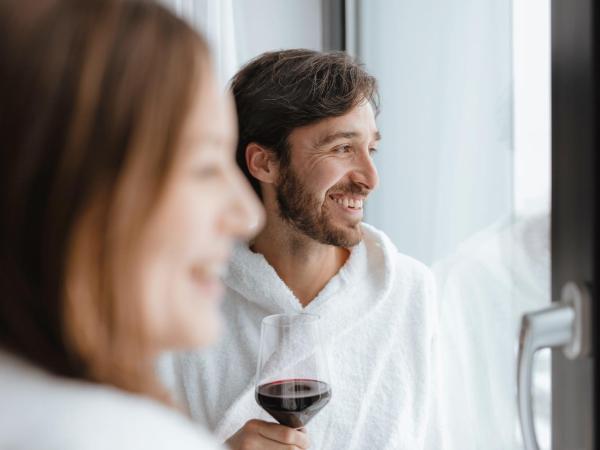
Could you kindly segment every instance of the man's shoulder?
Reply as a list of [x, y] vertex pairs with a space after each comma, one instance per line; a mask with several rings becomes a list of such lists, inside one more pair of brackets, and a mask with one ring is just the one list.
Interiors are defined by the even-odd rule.
[[420, 261], [414, 258], [396, 251], [395, 258], [395, 265], [394, 269], [395, 281], [394, 285], [396, 290], [400, 289], [406, 292], [410, 295], [417, 295], [427, 297], [434, 295], [435, 289], [435, 280], [432, 272], [430, 268]]
[[433, 275], [431, 269], [426, 265], [422, 262], [415, 258], [397, 251], [394, 255], [395, 263], [395, 268], [397, 272], [408, 272], [415, 276], [421, 277], [422, 278], [433, 279]]
[[367, 248], [374, 247], [381, 249], [383, 253], [387, 255], [387, 265], [393, 265], [393, 269], [396, 274], [401, 274], [405, 276], [410, 276], [429, 281], [433, 281], [433, 275], [429, 267], [415, 258], [401, 252], [387, 235], [385, 232], [367, 223], [362, 223]]

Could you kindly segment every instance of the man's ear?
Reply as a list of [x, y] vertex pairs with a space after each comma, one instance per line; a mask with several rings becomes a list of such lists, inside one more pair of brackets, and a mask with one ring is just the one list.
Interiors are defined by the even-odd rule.
[[279, 174], [279, 165], [275, 158], [274, 153], [268, 149], [256, 143], [249, 143], [246, 148], [246, 163], [250, 174], [259, 180], [266, 183], [271, 184], [275, 183], [277, 181]]

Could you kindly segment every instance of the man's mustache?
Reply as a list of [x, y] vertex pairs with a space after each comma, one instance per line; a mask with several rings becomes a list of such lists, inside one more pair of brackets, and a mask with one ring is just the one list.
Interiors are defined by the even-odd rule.
[[333, 186], [328, 192], [329, 194], [333, 193], [350, 194], [358, 195], [366, 197], [370, 194], [371, 190], [365, 189], [362, 185], [355, 183], [348, 184], [343, 184]]

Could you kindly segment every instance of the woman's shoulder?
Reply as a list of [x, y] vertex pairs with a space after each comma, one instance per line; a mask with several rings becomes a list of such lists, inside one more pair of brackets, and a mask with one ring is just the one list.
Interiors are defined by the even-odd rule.
[[65, 449], [93, 450], [109, 448], [146, 449], [220, 449], [220, 445], [182, 415], [152, 400], [129, 394], [110, 387], [59, 378], [48, 374], [22, 361], [2, 354], [0, 358], [0, 396], [3, 400], [0, 404], [0, 448], [23, 449]]
[[[60, 426], [67, 431], [72, 428], [73, 421], [77, 420], [81, 437], [87, 441], [87, 436], [95, 436], [101, 429], [105, 429], [104, 445], [93, 444], [89, 449], [104, 448], [113, 448], [121, 445], [125, 448], [145, 450], [160, 449], [206, 449], [215, 450], [221, 448], [215, 440], [201, 430], [180, 412], [169, 408], [153, 400], [122, 392], [113, 388], [98, 386], [93, 388], [94, 392], [79, 392], [72, 413], [64, 414]], [[75, 448], [82, 448], [79, 443]]]

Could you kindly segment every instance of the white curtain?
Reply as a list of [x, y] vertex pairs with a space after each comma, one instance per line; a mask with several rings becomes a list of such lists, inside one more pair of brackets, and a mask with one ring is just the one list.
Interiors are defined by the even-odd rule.
[[[460, 245], [452, 255], [433, 265], [439, 290], [444, 371], [442, 380], [445, 417], [449, 427], [448, 437], [452, 450], [513, 450], [522, 448], [516, 406], [516, 371], [517, 339], [521, 316], [525, 312], [545, 307], [549, 301], [550, 281], [549, 217], [546, 210], [501, 221], [481, 231]], [[550, 360], [548, 351], [538, 356], [534, 371], [534, 394], [537, 431], [541, 449], [549, 449], [550, 431]]]
[[204, 35], [210, 45], [219, 82], [224, 87], [238, 69], [239, 61], [236, 49], [236, 37], [233, 4], [233, 0], [161, 0], [162, 3], [169, 7], [177, 14], [185, 19]]
[[321, 0], [159, 0], [199, 30], [209, 40], [219, 80], [224, 87], [241, 65], [261, 53], [284, 48], [308, 48], [318, 50], [322, 49], [322, 13]]

